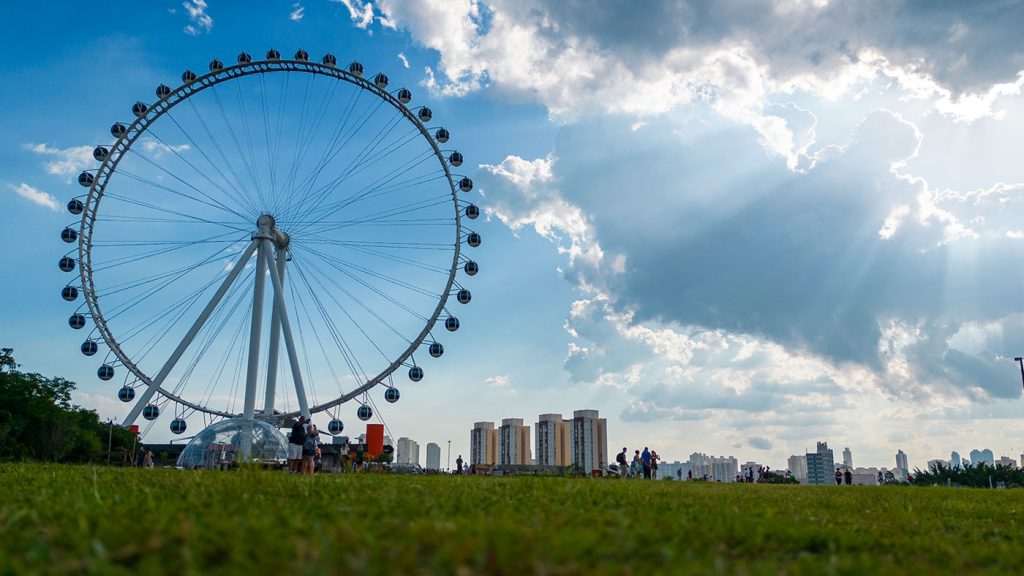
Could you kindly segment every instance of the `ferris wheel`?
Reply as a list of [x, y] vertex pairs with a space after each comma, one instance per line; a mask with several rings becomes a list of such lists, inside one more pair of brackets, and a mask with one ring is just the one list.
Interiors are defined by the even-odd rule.
[[355, 399], [359, 420], [373, 418], [372, 389], [381, 385], [388, 403], [399, 400], [399, 381], [420, 382], [429, 371], [419, 361], [444, 355], [442, 337], [461, 328], [451, 305], [469, 304], [472, 292], [460, 282], [480, 269], [463, 251], [481, 245], [481, 235], [465, 225], [480, 215], [479, 207], [460, 198], [474, 188], [471, 178], [454, 172], [465, 161], [459, 151], [447, 148], [449, 130], [434, 124], [430, 108], [411, 106], [412, 94], [407, 88], [392, 89], [384, 72], [368, 78], [358, 61], [342, 67], [330, 53], [316, 63], [301, 49], [288, 60], [272, 49], [260, 60], [242, 52], [232, 66], [214, 58], [203, 75], [186, 69], [177, 88], [159, 84], [152, 103], [137, 102], [130, 108], [134, 120], [111, 125], [112, 141], [94, 147], [95, 168], [81, 172], [77, 182], [88, 191], [67, 203], [68, 212], [81, 218], [61, 231], [62, 241], [77, 246], [58, 260], [61, 271], [79, 273], [62, 289], [63, 300], [79, 303], [68, 324], [86, 333], [80, 352], [97, 360], [97, 377], [118, 384], [117, 398], [133, 405], [123, 424], [171, 415], [170, 431], [183, 434], [189, 417], [200, 414], [205, 422], [238, 417], [280, 423], [297, 415], [327, 414], [331, 434], [344, 430], [340, 405]]

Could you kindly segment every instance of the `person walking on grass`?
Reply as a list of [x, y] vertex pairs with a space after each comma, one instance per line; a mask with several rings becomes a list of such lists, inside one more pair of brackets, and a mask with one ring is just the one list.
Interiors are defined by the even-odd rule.
[[651, 480], [651, 454], [648, 448], [646, 446], [641, 454], [641, 461], [643, 469], [643, 478], [647, 480]]
[[844, 473], [844, 480], [846, 485], [852, 485], [852, 474], [851, 469], [847, 468]]
[[460, 475], [462, 474], [463, 460], [461, 455], [459, 455], [456, 461], [457, 466], [456, 473], [456, 474]]
[[652, 479], [657, 480], [658, 462], [660, 459], [656, 451], [651, 450], [651, 475]]
[[641, 459], [640, 450], [635, 450], [634, 456], [631, 465], [630, 476], [633, 478], [638, 478], [641, 476], [643, 468]]
[[300, 415], [292, 427], [289, 437], [288, 451], [287, 455], [288, 463], [288, 473], [299, 473], [302, 460], [302, 451], [305, 438], [305, 417]]
[[843, 474], [841, 470], [837, 468], [835, 472], [835, 479], [836, 485], [841, 485], [843, 481]]
[[620, 478], [625, 478], [628, 470], [627, 469], [628, 464], [626, 455], [627, 449], [626, 447], [623, 447], [622, 451], [616, 455], [616, 461], [619, 467], [620, 473]]

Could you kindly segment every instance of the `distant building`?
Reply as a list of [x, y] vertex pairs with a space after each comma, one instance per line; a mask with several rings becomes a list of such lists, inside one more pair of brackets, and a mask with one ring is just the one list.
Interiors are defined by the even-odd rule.
[[[680, 480], [689, 480], [690, 464], [685, 462], [674, 461], [674, 462], [659, 462], [658, 478], [668, 478]], [[699, 479], [695, 474], [693, 479]]]
[[997, 460], [995, 464], [1010, 468], [1017, 468], [1017, 462], [1013, 459], [1007, 456], [1001, 456], [999, 460]]
[[847, 468], [853, 468], [852, 452], [849, 447], [845, 447], [843, 453], [843, 465]]
[[789, 457], [787, 464], [789, 472], [796, 480], [802, 484], [807, 483], [808, 468], [807, 467], [807, 459], [805, 455], [794, 455]]
[[476, 422], [471, 432], [470, 457], [470, 464], [491, 465], [497, 464], [498, 458], [498, 433], [493, 422]]
[[874, 486], [879, 484], [877, 478], [880, 470], [874, 467], [867, 468], [856, 468], [852, 469], [852, 485], [865, 485]]
[[961, 457], [957, 451], [952, 451], [949, 464], [950, 469], [957, 469], [962, 468], [962, 462]]
[[981, 450], [975, 449], [970, 452], [971, 465], [977, 466], [983, 463], [989, 466], [994, 467], [995, 464], [993, 452], [989, 449], [985, 449]]
[[821, 485], [834, 483], [835, 475], [834, 455], [832, 449], [828, 448], [827, 442], [818, 442], [816, 452], [806, 454], [807, 472], [807, 483]]
[[535, 432], [536, 464], [546, 466], [568, 466], [571, 462], [570, 435], [570, 422], [563, 420], [561, 414], [541, 414], [535, 426]]
[[406, 437], [402, 437], [398, 440], [395, 458], [395, 464], [419, 465], [419, 447], [418, 443], [411, 439]]
[[441, 451], [438, 444], [431, 442], [426, 445], [426, 463], [425, 468], [429, 470], [440, 470], [440, 459]]
[[530, 465], [532, 461], [530, 445], [530, 428], [524, 425], [522, 418], [508, 418], [502, 420], [502, 424], [498, 431], [498, 465]]
[[571, 439], [572, 463], [585, 473], [605, 467], [608, 463], [607, 422], [605, 418], [600, 418], [597, 410], [576, 410], [573, 414], [571, 433]]
[[909, 474], [908, 458], [906, 454], [902, 450], [898, 450], [898, 451], [895, 457], [896, 465], [896, 470], [902, 470], [905, 474]]
[[[694, 453], [690, 455], [688, 471], [692, 471], [694, 480], [704, 480], [727, 483], [735, 482], [739, 467], [737, 459], [731, 456], [712, 457], [702, 453]], [[661, 472], [659, 468], [659, 477]]]

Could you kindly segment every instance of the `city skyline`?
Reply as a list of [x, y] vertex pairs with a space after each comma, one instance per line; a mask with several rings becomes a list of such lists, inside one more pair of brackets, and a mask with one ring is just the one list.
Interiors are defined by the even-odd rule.
[[[317, 61], [327, 52], [389, 74], [392, 89], [404, 87], [450, 132], [479, 209], [480, 273], [467, 280], [473, 302], [457, 304], [459, 331], [435, 330], [444, 357], [416, 354], [427, 375], [416, 383], [397, 373], [401, 399], [392, 405], [374, 388], [374, 422], [385, 423], [391, 438], [432, 439], [445, 451], [469, 461], [472, 422], [593, 407], [608, 420], [609, 446], [651, 446], [672, 460], [697, 452], [779, 464], [822, 441], [853, 450], [855, 464], [891, 465], [897, 449], [905, 451], [911, 468], [979, 447], [1013, 458], [1024, 452], [1020, 371], [1012, 359], [1024, 353], [1024, 281], [1013, 265], [1024, 253], [1024, 169], [1016, 149], [1024, 124], [1024, 77], [1013, 23], [1024, 19], [1024, 6], [952, 5], [931, 6], [900, 2], [768, 2], [743, 9], [721, 2], [696, 11], [688, 2], [568, 8], [550, 0], [312, 1], [243, 11], [222, 2], [92, 3], [58, 1], [4, 6], [11, 44], [3, 57], [3, 121], [0, 237], [15, 249], [0, 294], [7, 304], [0, 346], [11, 347], [24, 370], [75, 380], [74, 402], [120, 422], [131, 407], [117, 399], [124, 369], [110, 382], [97, 377], [107, 349], [90, 358], [79, 351], [85, 334], [67, 326], [76, 305], [60, 297], [73, 278], [57, 267], [68, 248], [58, 234], [75, 220], [64, 205], [83, 191], [77, 175], [96, 165], [91, 149], [109, 141], [113, 122], [131, 122], [135, 101], [152, 104], [157, 85], [179, 86], [184, 69], [207, 70], [211, 60], [304, 49]], [[315, 418], [322, 430], [335, 415], [350, 432], [362, 424], [351, 401]], [[173, 405], [151, 425], [143, 422], [143, 441], [169, 442]], [[150, 152], [194, 157], [182, 136]], [[113, 22], [146, 22], [145, 30], [110, 28]], [[192, 415], [185, 437], [203, 427], [202, 417]], [[294, 409], [297, 399], [282, 397], [281, 407]]]

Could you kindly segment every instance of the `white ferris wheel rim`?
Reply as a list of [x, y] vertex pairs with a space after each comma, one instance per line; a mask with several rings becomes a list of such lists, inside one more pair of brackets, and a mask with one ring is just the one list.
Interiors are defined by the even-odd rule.
[[[168, 111], [189, 98], [213, 86], [252, 75], [291, 72], [314, 74], [345, 82], [371, 93], [391, 106], [413, 125], [430, 146], [444, 172], [455, 210], [453, 256], [445, 286], [429, 319], [407, 348], [379, 373], [349, 392], [309, 407], [311, 413], [324, 412], [355, 398], [387, 380], [400, 367], [405, 365], [430, 334], [444, 311], [456, 279], [461, 257], [462, 229], [460, 204], [457, 187], [447, 161], [437, 142], [417, 115], [394, 95], [369, 80], [334, 65], [303, 60], [283, 60], [279, 59], [243, 62], [217, 69], [186, 82], [151, 105], [128, 126], [123, 134], [110, 146], [108, 155], [97, 169], [84, 204], [78, 238], [79, 271], [85, 303], [100, 335], [119, 362], [150, 389], [154, 386], [153, 378], [142, 370], [124, 351], [111, 331], [103, 314], [94, 282], [92, 264], [92, 237], [99, 207], [110, 177], [115, 174], [118, 163], [150, 126]], [[216, 417], [239, 417], [239, 413], [221, 410], [189, 400], [159, 384], [155, 392], [170, 402]], [[300, 409], [274, 415], [278, 418], [291, 418], [300, 414]]]

